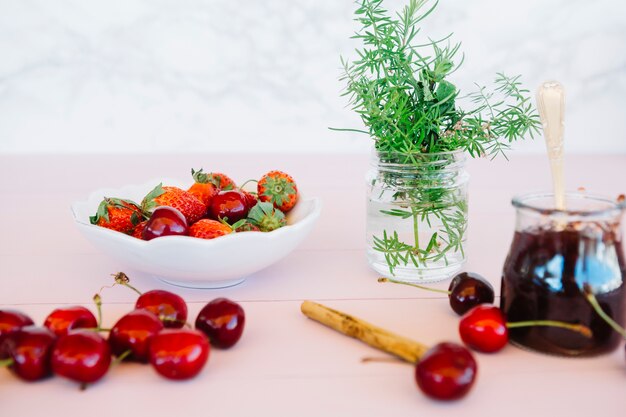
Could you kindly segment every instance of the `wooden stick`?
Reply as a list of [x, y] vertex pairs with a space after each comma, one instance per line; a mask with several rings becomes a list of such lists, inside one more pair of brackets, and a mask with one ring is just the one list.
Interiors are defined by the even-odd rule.
[[311, 301], [304, 301], [301, 306], [301, 312], [308, 317], [348, 336], [358, 339], [371, 346], [389, 353], [398, 357], [410, 363], [417, 363], [428, 347], [422, 344], [390, 332], [352, 316]]

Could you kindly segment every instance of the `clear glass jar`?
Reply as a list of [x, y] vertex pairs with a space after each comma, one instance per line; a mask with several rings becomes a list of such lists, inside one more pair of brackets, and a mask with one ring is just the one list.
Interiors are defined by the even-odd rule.
[[448, 278], [460, 270], [465, 259], [465, 251], [467, 224], [467, 188], [469, 176], [465, 170], [466, 154], [462, 151], [438, 153], [402, 153], [374, 152], [367, 178], [367, 215], [366, 224], [368, 264], [383, 276], [411, 282], [433, 282]]
[[605, 198], [578, 193], [566, 194], [566, 210], [554, 210], [554, 195], [549, 193], [526, 195], [514, 198], [512, 203], [516, 210], [517, 218], [514, 237], [503, 270], [501, 293], [501, 307], [508, 321], [545, 320], [554, 320], [585, 325], [592, 330], [593, 336], [588, 338], [569, 330], [553, 327], [530, 327], [510, 329], [510, 339], [514, 344], [537, 351], [565, 356], [588, 356], [609, 352], [618, 346], [621, 337], [595, 312], [583, 293], [583, 285], [588, 284], [604, 311], [614, 320], [623, 326], [625, 320], [626, 292], [624, 280], [626, 273], [621, 232], [621, 219], [626, 205]]

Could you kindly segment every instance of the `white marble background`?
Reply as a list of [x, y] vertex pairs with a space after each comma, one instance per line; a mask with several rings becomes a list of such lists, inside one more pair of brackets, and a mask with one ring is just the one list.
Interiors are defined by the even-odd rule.
[[[348, 38], [356, 28], [351, 18], [355, 5], [351, 0], [100, 0], [0, 0], [0, 152], [188, 152], [235, 151], [268, 152], [287, 151], [320, 152], [368, 151], [370, 140], [358, 134], [330, 132], [327, 127], [362, 127], [358, 120], [345, 106], [345, 100], [339, 96], [339, 54], [352, 58], [353, 42]], [[568, 91], [566, 130], [567, 149], [571, 152], [626, 152], [626, 3], [622, 0], [442, 0], [438, 10], [425, 21], [423, 32], [435, 38], [453, 30], [466, 55], [465, 65], [452, 79], [466, 92], [474, 83], [489, 84], [496, 72], [521, 73], [532, 90], [543, 80], [559, 79]], [[542, 139], [516, 146], [521, 151], [543, 151]], [[391, 10], [403, 5], [403, 0], [386, 0]]]

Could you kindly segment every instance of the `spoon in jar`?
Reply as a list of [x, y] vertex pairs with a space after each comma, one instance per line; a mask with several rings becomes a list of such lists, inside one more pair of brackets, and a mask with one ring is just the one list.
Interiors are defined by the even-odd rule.
[[550, 162], [554, 190], [555, 202], [555, 208], [558, 210], [565, 210], [565, 191], [563, 169], [563, 139], [564, 117], [564, 106], [565, 96], [563, 86], [558, 82], [552, 81], [542, 83], [536, 94], [537, 105], [539, 112], [544, 133], [548, 155]]

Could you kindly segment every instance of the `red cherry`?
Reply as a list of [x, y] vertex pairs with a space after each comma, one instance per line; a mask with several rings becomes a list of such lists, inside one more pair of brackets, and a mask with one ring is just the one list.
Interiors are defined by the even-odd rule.
[[465, 396], [472, 386], [477, 373], [477, 365], [470, 351], [458, 344], [445, 342], [438, 344], [427, 351], [416, 365], [415, 379], [420, 389], [429, 397], [440, 400], [454, 400]]
[[188, 235], [188, 227], [187, 222], [183, 214], [178, 210], [172, 207], [164, 206], [160, 206], [155, 209], [146, 224], [142, 232], [142, 238], [145, 240], [149, 240], [160, 237], [175, 235]]
[[152, 338], [149, 347], [149, 359], [150, 363], [159, 374], [166, 378], [177, 380], [188, 379], [197, 375], [202, 369], [208, 360], [210, 349], [209, 341], [205, 335], [199, 331], [186, 329], [166, 329], [161, 332]]
[[144, 293], [137, 299], [135, 308], [147, 310], [156, 315], [163, 323], [166, 328], [180, 328], [184, 326], [187, 319], [188, 311], [186, 303], [180, 296], [165, 290], [153, 290]]
[[55, 333], [57, 337], [60, 337], [67, 334], [70, 330], [81, 328], [90, 328], [94, 329], [98, 326], [96, 318], [91, 311], [81, 306], [74, 306], [70, 307], [56, 309], [50, 313], [44, 322], [44, 326], [46, 327]]
[[240, 338], [244, 329], [245, 321], [245, 314], [243, 308], [238, 304], [226, 298], [217, 298], [206, 305], [200, 312], [197, 317], [195, 324], [196, 329], [200, 330], [209, 337], [211, 344], [216, 347], [223, 348], [228, 348], [234, 345]]
[[108, 344], [104, 338], [94, 331], [86, 330], [75, 330], [59, 338], [55, 344], [52, 353], [51, 360], [52, 370], [56, 374], [81, 383], [91, 383], [96, 381], [103, 377], [108, 371], [111, 361], [111, 352]]
[[111, 330], [109, 336], [108, 341], [112, 351], [115, 356], [119, 356], [129, 350], [132, 352], [128, 358], [140, 362], [148, 363], [148, 346], [151, 338], [164, 328], [163, 324], [156, 315], [147, 310], [141, 310], [137, 309], [128, 313], [118, 320]]
[[459, 333], [464, 343], [471, 348], [478, 351], [488, 353], [499, 351], [508, 343], [508, 331], [505, 318], [501, 310], [497, 307], [490, 305], [479, 305], [467, 312], [461, 319], [459, 325]]
[[227, 219], [228, 223], [232, 224], [247, 217], [249, 210], [246, 197], [243, 192], [236, 190], [229, 190], [225, 191], [220, 191], [212, 200], [209, 212], [210, 217], [217, 219]]
[[245, 203], [248, 210], [249, 210], [256, 205], [258, 201], [258, 197], [255, 195], [247, 191], [241, 190], [240, 190], [243, 194], [245, 198]]
[[43, 327], [31, 326], [25, 326], [8, 335], [7, 334], [6, 345], [8, 356], [13, 362], [8, 366], [17, 376], [26, 381], [33, 381], [42, 379], [51, 375], [50, 359], [52, 350], [56, 337], [49, 329]]
[[30, 317], [18, 311], [12, 310], [0, 310], [0, 359], [8, 358], [8, 354], [3, 346], [5, 341], [9, 335], [15, 332], [24, 326], [33, 325], [34, 323]]
[[462, 315], [474, 307], [481, 304], [492, 304], [494, 300], [494, 290], [491, 284], [485, 278], [478, 274], [469, 272], [464, 272], [455, 276], [450, 283], [448, 290], [449, 292], [449, 302], [451, 307], [457, 314]]

